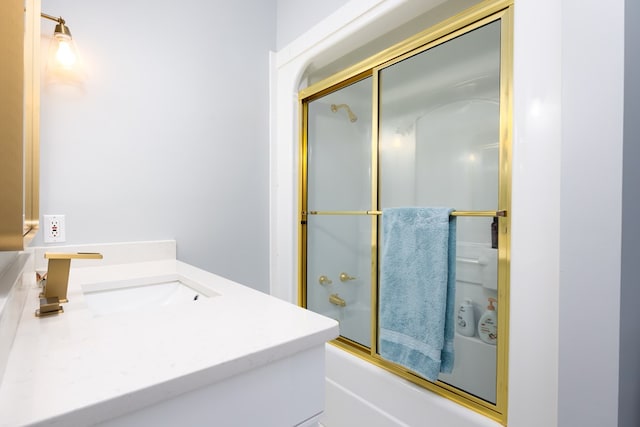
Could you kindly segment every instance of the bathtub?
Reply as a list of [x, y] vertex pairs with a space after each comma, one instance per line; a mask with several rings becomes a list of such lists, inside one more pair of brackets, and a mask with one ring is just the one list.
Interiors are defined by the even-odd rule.
[[420, 387], [349, 353], [331, 344], [326, 344], [326, 355], [325, 410], [321, 422], [324, 427], [350, 427], [356, 425], [365, 425], [369, 427], [412, 426], [429, 427], [500, 427], [500, 424], [452, 401]]
[[[336, 427], [357, 425], [378, 426], [445, 426], [450, 427], [499, 426], [500, 424], [372, 364], [330, 343], [326, 348], [326, 408], [323, 424], [327, 427]], [[495, 401], [496, 391], [496, 347], [481, 341], [478, 336], [466, 337], [456, 333], [454, 339], [456, 362], [452, 374], [441, 374], [440, 379], [488, 401]], [[341, 335], [366, 346], [370, 346], [370, 306], [357, 300], [358, 294], [342, 292], [346, 302], [346, 307], [324, 305], [321, 314], [339, 321]], [[458, 265], [459, 274], [457, 286], [458, 302], [467, 296], [478, 302], [493, 294], [494, 290], [486, 287], [482, 279], [486, 276], [479, 261], [482, 247], [478, 245], [461, 244]], [[477, 318], [481, 315], [480, 304], [477, 304]], [[495, 283], [496, 279], [491, 277], [489, 283]]]

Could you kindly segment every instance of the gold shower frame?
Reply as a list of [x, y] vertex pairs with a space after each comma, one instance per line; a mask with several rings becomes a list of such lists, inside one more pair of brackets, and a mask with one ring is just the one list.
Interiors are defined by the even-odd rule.
[[[371, 57], [306, 88], [299, 92], [300, 130], [299, 145], [298, 244], [299, 252], [298, 271], [298, 304], [306, 308], [307, 215], [367, 215], [371, 217], [371, 257], [372, 261], [371, 282], [372, 307], [371, 330], [372, 343], [371, 348], [363, 346], [343, 337], [334, 340], [332, 344], [416, 384], [478, 412], [507, 426], [509, 316], [511, 201], [512, 116], [513, 34], [513, 0], [486, 0]], [[458, 216], [496, 216], [499, 222], [498, 267], [498, 327], [500, 334], [496, 350], [497, 363], [496, 372], [496, 403], [487, 402], [464, 391], [440, 381], [433, 383], [381, 358], [377, 353], [377, 299], [378, 255], [377, 240], [379, 211], [374, 208], [368, 211], [308, 211], [306, 203], [307, 197], [307, 147], [308, 103], [368, 77], [372, 77], [373, 93], [372, 105], [372, 206], [378, 207], [378, 104], [379, 72], [389, 66], [496, 20], [501, 20], [500, 73], [500, 143], [498, 212], [457, 212]]]

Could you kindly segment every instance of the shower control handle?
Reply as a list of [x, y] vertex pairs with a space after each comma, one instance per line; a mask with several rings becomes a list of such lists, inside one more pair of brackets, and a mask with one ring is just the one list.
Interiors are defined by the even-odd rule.
[[348, 274], [344, 272], [343, 272], [339, 274], [340, 281], [344, 282], [357, 279], [356, 278], [356, 277], [351, 276]]
[[318, 279], [319, 284], [321, 285], [325, 285], [332, 284], [332, 280], [330, 280], [327, 276], [323, 275], [321, 275]]

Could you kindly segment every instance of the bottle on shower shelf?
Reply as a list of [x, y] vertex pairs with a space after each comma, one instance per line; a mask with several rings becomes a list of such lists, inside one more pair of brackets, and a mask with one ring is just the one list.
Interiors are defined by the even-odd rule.
[[489, 344], [495, 345], [497, 341], [497, 317], [495, 309], [492, 303], [498, 302], [493, 298], [488, 298], [489, 304], [487, 309], [481, 317], [478, 324], [478, 334], [482, 341]]
[[498, 248], [498, 218], [494, 217], [492, 222], [491, 225], [491, 248], [496, 249]]
[[463, 303], [459, 306], [457, 316], [457, 331], [462, 335], [466, 336], [471, 337], [475, 335], [475, 320], [473, 304], [472, 300], [466, 298]]

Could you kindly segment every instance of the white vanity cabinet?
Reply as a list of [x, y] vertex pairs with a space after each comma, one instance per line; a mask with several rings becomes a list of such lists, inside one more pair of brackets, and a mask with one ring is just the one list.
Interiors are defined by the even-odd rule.
[[123, 416], [105, 422], [100, 426], [119, 427], [144, 426], [208, 426], [243, 427], [250, 426], [273, 427], [296, 426], [316, 426], [324, 409], [325, 353], [324, 344], [269, 364], [240, 374], [219, 382]]
[[[103, 260], [78, 260], [72, 264], [64, 313], [37, 319], [33, 313], [39, 304], [37, 286], [31, 284], [9, 353], [0, 386], [0, 426], [33, 425], [83, 426], [90, 425], [123, 426], [239, 426], [258, 425], [262, 427], [305, 426], [315, 425], [324, 408], [325, 342], [338, 337], [338, 322], [229, 280], [175, 260], [175, 241], [136, 244], [90, 245], [80, 247], [46, 248], [47, 251], [74, 252], [101, 252]], [[116, 283], [149, 283], [149, 277], [176, 277], [205, 291], [200, 298], [98, 315], [87, 303], [88, 289]], [[36, 270], [44, 265], [43, 249], [35, 248], [33, 255]], [[157, 249], [164, 245], [169, 251]]]

